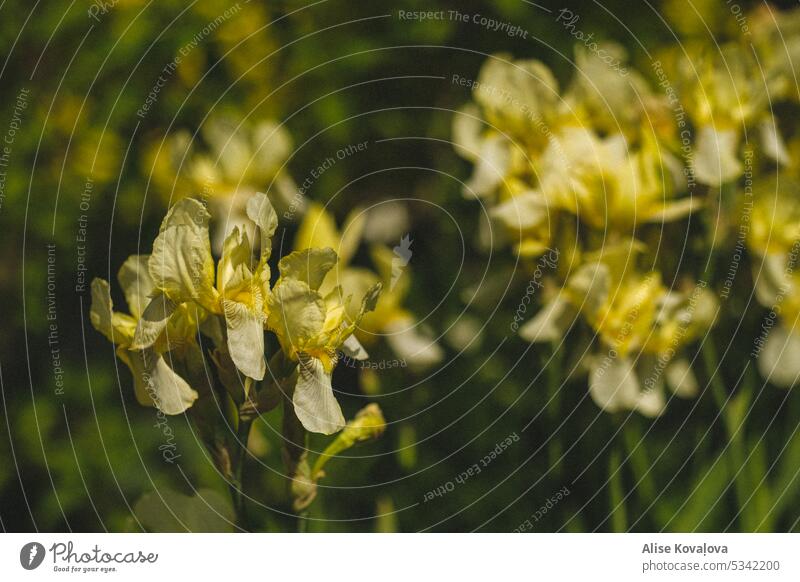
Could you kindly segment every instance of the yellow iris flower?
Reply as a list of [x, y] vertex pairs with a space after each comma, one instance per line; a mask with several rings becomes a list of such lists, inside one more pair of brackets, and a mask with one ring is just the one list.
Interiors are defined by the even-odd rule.
[[[361, 241], [366, 215], [362, 209], [354, 209], [346, 219], [340, 233], [332, 215], [319, 204], [310, 204], [296, 236], [294, 248], [300, 250], [311, 248], [330, 247], [336, 250], [339, 260], [336, 268], [323, 284], [321, 291], [324, 296], [337, 286], [342, 287], [344, 296], [361, 296], [380, 282], [382, 286], [381, 300], [373, 310], [362, 317], [355, 333], [360, 342], [366, 345], [374, 344], [378, 336], [385, 336], [388, 344], [398, 357], [407, 361], [410, 366], [421, 369], [436, 364], [443, 356], [443, 351], [437, 342], [419, 331], [416, 319], [403, 305], [410, 284], [411, 276], [409, 267], [399, 254], [382, 245], [373, 245], [370, 254], [377, 273], [366, 268], [349, 265]], [[353, 319], [359, 316], [356, 306], [350, 305], [348, 315]]]
[[332, 434], [345, 426], [344, 416], [333, 392], [331, 376], [338, 359], [337, 351], [342, 350], [347, 356], [359, 359], [366, 357], [366, 352], [352, 335], [364, 314], [374, 309], [381, 289], [379, 282], [364, 294], [357, 314], [352, 319], [348, 315], [348, 305], [351, 296], [343, 297], [341, 287], [335, 287], [323, 295], [321, 289], [326, 276], [337, 264], [337, 254], [330, 248], [297, 250], [279, 261], [280, 276], [273, 289], [268, 301], [269, 308], [268, 327], [277, 334], [284, 354], [292, 361], [297, 362], [298, 376], [292, 398], [296, 415], [306, 429], [313, 432]]
[[192, 199], [181, 200], [166, 214], [148, 262], [148, 269], [154, 288], [152, 298], [143, 312], [136, 328], [134, 348], [141, 349], [151, 346], [162, 331], [172, 314], [182, 305], [193, 304], [212, 314], [224, 316], [228, 350], [235, 365], [243, 374], [256, 380], [262, 380], [266, 370], [263, 335], [270, 276], [268, 261], [271, 251], [271, 238], [277, 226], [277, 217], [265, 194], [256, 194], [247, 202], [247, 215], [260, 231], [260, 259], [252, 265], [252, 247], [247, 233], [235, 228], [225, 241], [215, 280], [208, 230], [209, 213], [199, 201]]
[[108, 282], [96, 277], [92, 282], [92, 301], [90, 316], [93, 326], [117, 346], [116, 354], [130, 369], [133, 375], [135, 394], [138, 402], [143, 405], [154, 406], [166, 414], [180, 414], [190, 407], [198, 397], [198, 393], [180, 376], [173, 369], [170, 363], [184, 360], [190, 350], [199, 350], [194, 339], [202, 313], [185, 306], [172, 312], [159, 333], [155, 336], [151, 345], [137, 349], [133, 343], [138, 321], [144, 311], [154, 287], [147, 268], [149, 257], [145, 255], [135, 255], [128, 258], [119, 271], [118, 278], [130, 310], [130, 315], [114, 311]]

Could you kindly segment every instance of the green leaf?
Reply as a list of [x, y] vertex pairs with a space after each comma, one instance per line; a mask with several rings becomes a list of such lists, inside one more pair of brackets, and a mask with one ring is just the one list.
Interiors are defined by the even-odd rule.
[[674, 520], [667, 525], [667, 530], [677, 532], [713, 531], [717, 529], [714, 524], [718, 523], [715, 519], [718, 514], [727, 511], [725, 500], [721, 499], [730, 483], [729, 464], [724, 456], [715, 461], [710, 469], [706, 470], [705, 465], [701, 465], [701, 469], [692, 484], [685, 490], [688, 494], [686, 501]]

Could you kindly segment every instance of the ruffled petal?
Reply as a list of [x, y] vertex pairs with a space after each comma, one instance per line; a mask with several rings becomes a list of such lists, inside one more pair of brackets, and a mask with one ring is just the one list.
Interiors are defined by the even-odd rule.
[[164, 220], [159, 234], [154, 242], [153, 251], [148, 262], [149, 271], [155, 287], [177, 302], [192, 300], [200, 302], [203, 306], [209, 306], [214, 296], [213, 282], [214, 278], [214, 266], [211, 254], [208, 229], [209, 214], [201, 203], [192, 199], [184, 199], [171, 208]]
[[337, 256], [333, 248], [310, 248], [299, 251], [295, 251], [279, 260], [279, 270], [282, 278], [305, 282], [312, 290], [318, 290], [328, 272], [337, 264]]
[[264, 355], [264, 332], [262, 318], [258, 312], [251, 311], [246, 305], [234, 301], [224, 300], [223, 305], [227, 330], [227, 345], [231, 358], [241, 373], [256, 380], [262, 380], [265, 374], [266, 366]]
[[274, 209], [267, 196], [262, 193], [256, 193], [248, 200], [246, 209], [247, 215], [256, 225], [260, 232], [260, 242], [261, 246], [260, 250], [262, 263], [267, 261], [271, 255], [272, 247], [272, 238], [278, 226], [278, 218]]
[[322, 363], [319, 359], [300, 353], [300, 362], [298, 368], [298, 379], [294, 390], [293, 399], [294, 411], [307, 431], [329, 435], [342, 429], [345, 425], [345, 420], [340, 406], [333, 393], [330, 374], [326, 372]]

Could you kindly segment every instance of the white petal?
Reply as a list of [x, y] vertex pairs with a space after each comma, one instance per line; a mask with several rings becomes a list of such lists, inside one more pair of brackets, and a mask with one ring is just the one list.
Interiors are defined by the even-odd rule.
[[356, 360], [365, 360], [369, 357], [366, 350], [354, 335], [350, 335], [344, 342], [341, 347], [341, 351], [347, 356]]
[[402, 359], [406, 360], [410, 366], [420, 369], [424, 369], [440, 362], [444, 356], [443, 350], [435, 340], [420, 333], [418, 324], [412, 319], [404, 318], [395, 321], [386, 326], [387, 341], [392, 350]]
[[468, 197], [480, 197], [492, 194], [505, 178], [510, 162], [509, 142], [501, 136], [495, 136], [486, 139], [482, 144], [472, 177], [464, 186], [464, 195]]
[[597, 357], [591, 366], [589, 382], [590, 394], [593, 400], [599, 407], [608, 412], [616, 412], [621, 410], [634, 408], [639, 400], [640, 390], [638, 379], [634, 370], [632, 361], [628, 358], [616, 358], [606, 355], [601, 357]]
[[151, 349], [140, 351], [126, 351], [126, 358], [133, 374], [137, 399], [143, 405], [154, 406], [166, 414], [171, 415], [181, 414], [192, 405], [198, 397], [198, 393], [184, 380], [171, 369], [163, 357]]
[[538, 226], [548, 220], [548, 211], [546, 199], [539, 192], [531, 191], [519, 195], [504, 202], [493, 208], [490, 212], [490, 216], [511, 231], [527, 230]]
[[784, 141], [777, 127], [774, 119], [769, 119], [761, 123], [759, 128], [762, 142], [763, 142], [764, 152], [775, 161], [783, 165], [788, 165], [790, 162], [790, 156]]
[[329, 435], [342, 429], [346, 423], [340, 407], [333, 393], [330, 376], [325, 372], [322, 362], [318, 359], [301, 354], [298, 369], [298, 377], [293, 396], [293, 402], [295, 413], [307, 431]]
[[256, 380], [262, 380], [265, 374], [266, 366], [264, 355], [264, 332], [262, 320], [258, 313], [250, 310], [243, 304], [234, 301], [224, 300], [223, 305], [227, 330], [228, 348], [231, 358], [241, 373]]
[[452, 125], [452, 136], [454, 148], [457, 154], [465, 159], [473, 162], [477, 160], [481, 145], [481, 135], [484, 125], [478, 108], [475, 104], [470, 104], [461, 109], [453, 116]]
[[737, 157], [738, 135], [734, 130], [717, 131], [711, 126], [706, 125], [700, 128], [696, 142], [695, 155], [695, 174], [698, 182], [712, 186], [719, 186], [729, 182], [741, 175], [743, 168], [742, 164]]
[[774, 307], [777, 302], [782, 289], [788, 288], [789, 282], [786, 270], [786, 256], [781, 254], [772, 254], [764, 256], [760, 262], [756, 260], [753, 261], [753, 278], [755, 281], [755, 291], [756, 297], [760, 304], [765, 307], [770, 308]]
[[532, 343], [537, 342], [551, 342], [560, 339], [566, 331], [564, 324], [565, 317], [568, 313], [569, 302], [561, 296], [559, 296], [542, 307], [542, 309], [530, 320], [523, 325], [519, 330], [519, 334], [521, 338]]
[[643, 415], [649, 417], [656, 417], [663, 413], [666, 404], [663, 391], [659, 389], [643, 390], [637, 398], [634, 409]]
[[777, 386], [785, 388], [790, 388], [796, 384], [800, 375], [800, 334], [791, 332], [780, 324], [771, 330], [767, 338], [764, 346], [758, 358], [758, 369], [764, 377]]
[[664, 371], [667, 384], [676, 395], [683, 398], [690, 398], [696, 396], [699, 391], [699, 385], [688, 360], [684, 358], [679, 358], [670, 363]]

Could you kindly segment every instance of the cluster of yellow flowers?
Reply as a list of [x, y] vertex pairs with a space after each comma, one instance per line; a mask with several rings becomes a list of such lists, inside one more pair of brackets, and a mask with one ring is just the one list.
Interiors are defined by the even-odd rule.
[[[374, 344], [382, 336], [400, 361], [412, 368], [425, 369], [441, 361], [444, 352], [434, 338], [420, 329], [417, 319], [403, 304], [411, 283], [411, 269], [402, 255], [379, 241], [371, 241], [369, 252], [375, 270], [351, 265], [351, 260], [363, 241], [368, 221], [387, 221], [387, 216], [378, 217], [377, 206], [371, 212], [357, 206], [349, 213], [340, 231], [331, 213], [319, 204], [311, 202], [289, 173], [287, 165], [293, 150], [293, 141], [285, 127], [271, 120], [237, 123], [227, 116], [210, 117], [201, 129], [202, 140], [208, 147], [200, 149], [187, 131], [179, 131], [151, 147], [146, 157], [145, 168], [152, 176], [158, 191], [167, 195], [169, 199], [200, 195], [207, 201], [218, 223], [213, 231], [212, 249], [217, 253], [221, 252], [225, 238], [236, 228], [252, 228], [253, 224], [246, 211], [246, 204], [256, 192], [265, 191], [283, 221], [301, 221], [294, 243], [294, 250], [330, 247], [338, 253], [338, 266], [322, 287], [323, 295], [341, 285], [344, 295], [363, 295], [367, 289], [380, 282], [383, 286], [381, 302], [375, 310], [365, 315], [355, 334], [364, 344]], [[348, 316], [356, 317], [353, 307]]]
[[117, 345], [117, 354], [133, 371], [137, 398], [143, 404], [154, 405], [167, 414], [181, 414], [198, 399], [198, 392], [175, 370], [179, 368], [188, 376], [203, 369], [203, 354], [198, 339], [201, 334], [213, 343], [220, 377], [228, 377], [238, 371], [245, 379], [245, 398], [253, 381], [263, 381], [267, 373], [264, 334], [266, 329], [276, 334], [280, 343], [283, 365], [270, 367], [271, 380], [283, 380], [276, 370], [288, 369], [294, 411], [306, 430], [329, 435], [345, 427], [345, 419], [331, 387], [331, 375], [340, 352], [357, 359], [364, 359], [367, 353], [352, 334], [365, 313], [374, 310], [381, 288], [379, 281], [363, 293], [358, 308], [350, 308], [351, 296], [344, 296], [340, 287], [322, 288], [327, 275], [337, 264], [337, 254], [332, 248], [311, 248], [291, 253], [278, 262], [280, 277], [272, 287], [268, 262], [272, 249], [272, 238], [278, 223], [277, 215], [265, 194], [256, 193], [247, 202], [246, 213], [256, 232], [236, 226], [224, 241], [221, 256], [215, 267], [209, 236], [209, 213], [203, 204], [192, 198], [181, 199], [166, 215], [149, 256], [130, 256], [118, 275], [132, 315], [113, 311], [108, 281], [93, 280], [91, 318], [93, 325]]
[[546, 286], [541, 310], [518, 331], [528, 341], [559, 342], [578, 319], [588, 325], [594, 339], [577, 368], [588, 372], [590, 395], [605, 411], [636, 410], [653, 417], [665, 410], [665, 384], [678, 396], [692, 396], [699, 389], [684, 349], [714, 326], [720, 307], [713, 274], [697, 258], [697, 224], [706, 226], [709, 242], [698, 247], [709, 253], [742, 231], [751, 252], [759, 300], [769, 307], [780, 305], [781, 333], [772, 332], [759, 362], [763, 373], [779, 384], [792, 385], [800, 373], [800, 334], [792, 335], [800, 306], [791, 293], [800, 276], [790, 276], [800, 237], [798, 191], [789, 177], [798, 173], [794, 152], [800, 145], [800, 135], [787, 145], [781, 135], [792, 118], [780, 119], [774, 112], [779, 104], [797, 105], [798, 93], [791, 62], [800, 54], [800, 10], [779, 14], [765, 7], [749, 15], [749, 28], [728, 32], [722, 45], [693, 38], [650, 53], [650, 72], [610, 67], [599, 55], [613, 55], [620, 64], [629, 61], [623, 49], [612, 43], [576, 47], [574, 78], [563, 93], [548, 67], [537, 60], [515, 60], [504, 54], [490, 56], [473, 85], [474, 101], [454, 115], [452, 135], [457, 153], [476, 165], [463, 193], [489, 208], [485, 240], [510, 243], [523, 261], [558, 252], [559, 261]]

